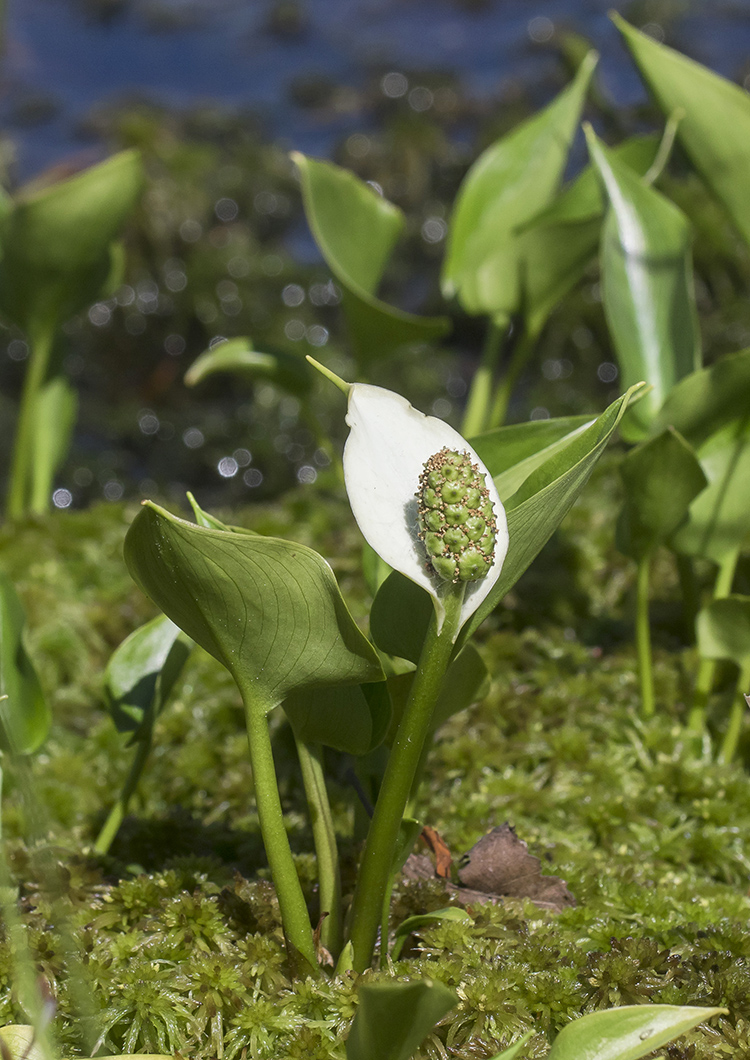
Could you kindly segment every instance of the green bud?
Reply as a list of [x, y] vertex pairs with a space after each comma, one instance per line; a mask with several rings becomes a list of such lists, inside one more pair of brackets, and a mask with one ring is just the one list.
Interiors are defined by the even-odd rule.
[[428, 568], [441, 578], [455, 582], [476, 581], [486, 576], [494, 560], [496, 522], [484, 475], [466, 452], [461, 453], [445, 448], [427, 460], [420, 478], [420, 488], [417, 494], [419, 536], [424, 544], [428, 559]]

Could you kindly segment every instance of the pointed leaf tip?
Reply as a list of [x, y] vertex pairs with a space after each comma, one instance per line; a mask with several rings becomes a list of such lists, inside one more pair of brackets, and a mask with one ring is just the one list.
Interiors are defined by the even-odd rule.
[[348, 397], [351, 390], [352, 384], [343, 380], [329, 369], [316, 360], [311, 355], [306, 355], [306, 360], [326, 378], [336, 386]]

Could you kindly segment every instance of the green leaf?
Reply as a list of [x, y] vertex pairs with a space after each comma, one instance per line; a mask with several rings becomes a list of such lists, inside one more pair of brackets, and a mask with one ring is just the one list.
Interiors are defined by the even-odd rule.
[[161, 615], [135, 630], [119, 646], [110, 658], [105, 671], [105, 693], [108, 710], [118, 731], [138, 733], [144, 725], [150, 727], [169, 697], [193, 647], [192, 643], [168, 617]]
[[388, 305], [377, 298], [376, 293], [394, 246], [403, 228], [404, 220], [401, 211], [352, 173], [330, 163], [311, 159], [295, 151], [292, 156], [300, 172], [304, 208], [311, 230], [324, 259], [343, 289], [343, 305], [357, 357], [362, 361], [378, 358], [401, 346], [427, 342], [441, 337], [448, 332], [450, 325], [446, 317], [420, 317]]
[[32, 470], [32, 505], [36, 504], [35, 510], [46, 510], [55, 476], [68, 454], [77, 416], [78, 402], [77, 393], [64, 376], [58, 375], [51, 378], [40, 390], [36, 400], [34, 423]]
[[474, 923], [472, 918], [461, 906], [450, 906], [424, 914], [416, 915], [407, 918], [396, 928], [391, 956], [394, 961], [398, 960], [404, 945], [409, 935], [422, 927], [431, 925], [444, 920], [469, 922]]
[[483, 658], [473, 644], [468, 642], [452, 661], [445, 675], [433, 712], [430, 725], [432, 732], [455, 714], [467, 708], [473, 703], [479, 701], [485, 693], [489, 677], [489, 672]]
[[55, 327], [97, 298], [110, 277], [112, 266], [111, 246], [136, 201], [142, 185], [142, 166], [137, 152], [125, 151], [62, 182], [17, 197], [13, 208], [0, 222], [0, 312], [26, 332]]
[[[35, 1032], [32, 1025], [8, 1025], [0, 1029], [0, 1039], [9, 1051], [9, 1060], [45, 1060], [46, 1054], [35, 1041]], [[123, 1054], [116, 1056], [101, 1056], [97, 1060], [130, 1060], [133, 1056], [141, 1060], [173, 1060], [174, 1054]]]
[[581, 65], [573, 82], [549, 106], [488, 148], [473, 165], [460, 188], [450, 225], [442, 282], [445, 297], [457, 296], [466, 312], [507, 318], [521, 306], [521, 274], [517, 229], [549, 203], [559, 187], [597, 56], [592, 52]]
[[750, 205], [746, 191], [747, 174], [750, 170], [750, 98], [743, 89], [632, 27], [614, 13], [613, 18], [658, 105], [669, 115], [680, 109], [684, 112], [678, 130], [678, 137], [691, 161], [715, 195], [723, 204], [746, 241], [750, 244]]
[[570, 416], [543, 420], [533, 420], [523, 423], [500, 427], [468, 439], [491, 473], [503, 502], [516, 491], [531, 472], [564, 447], [579, 433], [593, 422], [592, 416]]
[[514, 1060], [518, 1055], [520, 1051], [523, 1047], [530, 1039], [534, 1034], [534, 1030], [527, 1032], [511, 1046], [494, 1055], [490, 1060]]
[[[523, 312], [527, 332], [533, 336], [540, 333], [551, 311], [583, 277], [598, 248], [606, 203], [600, 180], [594, 167], [589, 164], [576, 180], [546, 208], [518, 231], [519, 255], [523, 262]], [[658, 136], [633, 137], [613, 149], [613, 156], [641, 176], [646, 174], [656, 158], [659, 146]]]
[[727, 1009], [645, 1004], [628, 1006], [590, 1013], [568, 1024], [556, 1038], [549, 1053], [548, 1060], [636, 1060], [657, 1049], [714, 1015], [726, 1013]]
[[601, 144], [590, 129], [586, 129], [590, 153], [604, 185], [611, 205], [603, 227], [601, 253], [602, 290], [605, 313], [620, 367], [623, 384], [629, 387], [642, 380], [650, 384], [653, 389], [637, 404], [628, 418], [632, 437], [642, 437], [675, 384], [700, 366], [700, 339], [694, 300], [689, 225], [680, 209], [649, 186]]
[[434, 611], [430, 596], [415, 583], [395, 570], [382, 583], [374, 599], [370, 615], [370, 630], [373, 641], [382, 652], [418, 663], [425, 634]]
[[742, 671], [750, 665], [750, 597], [733, 594], [723, 598], [714, 600], [699, 612], [696, 623], [696, 629], [699, 652], [702, 658], [725, 659], [735, 663]]
[[435, 1024], [458, 1003], [458, 996], [442, 983], [426, 978], [410, 982], [382, 982], [360, 986], [359, 1003], [346, 1045], [347, 1060], [409, 1060]]
[[614, 402], [582, 433], [574, 437], [566, 447], [554, 455], [532, 473], [505, 504], [508, 522], [509, 548], [501, 574], [492, 591], [464, 627], [457, 643], [462, 644], [481, 623], [518, 580], [555, 531], [585, 485], [596, 463], [612, 437], [630, 403], [642, 390], [642, 386], [634, 386]]
[[[381, 743], [389, 720], [381, 716], [380, 711], [384, 704], [389, 715], [390, 709], [389, 700], [376, 697], [371, 702], [360, 684], [318, 687], [293, 690], [284, 700], [283, 707], [298, 741], [308, 744], [319, 743], [345, 753], [362, 756]], [[384, 683], [380, 682], [373, 688], [379, 688]]]
[[668, 395], [653, 424], [654, 432], [671, 424], [694, 446], [698, 448], [727, 424], [746, 417], [750, 408], [750, 348], [734, 354], [723, 356], [711, 366], [695, 371], [680, 381]]
[[238, 372], [247, 374], [251, 378], [260, 377], [293, 394], [303, 396], [309, 392], [312, 384], [311, 371], [304, 359], [288, 351], [266, 352], [255, 351], [249, 338], [233, 338], [219, 343], [203, 353], [196, 359], [186, 373], [184, 379], [187, 386], [194, 386], [216, 372]]
[[265, 713], [297, 688], [382, 680], [382, 672], [375, 650], [356, 626], [341, 595], [330, 567], [316, 552], [304, 546], [274, 538], [228, 532], [196, 526], [174, 516], [149, 502], [134, 521], [125, 539], [125, 560], [135, 581], [183, 631], [227, 667], [244, 693]]
[[686, 554], [704, 557], [720, 564], [726, 556], [750, 540], [750, 411], [743, 420], [736, 420], [725, 425], [697, 448], [696, 452], [709, 484], [695, 499], [690, 506], [686, 521], [675, 534], [671, 543], [674, 548]]
[[26, 651], [23, 640], [25, 618], [22, 606], [13, 586], [6, 576], [0, 573], [0, 696], [8, 696], [0, 701], [0, 748], [11, 754], [27, 754], [37, 749], [47, 737], [51, 723], [51, 714], [43, 694], [34, 666]]
[[617, 525], [617, 547], [625, 554], [636, 560], [642, 559], [675, 532], [685, 517], [690, 503], [706, 486], [708, 481], [695, 453], [683, 437], [672, 427], [667, 427], [658, 434], [646, 440], [628, 453], [619, 467], [625, 489], [625, 503]]

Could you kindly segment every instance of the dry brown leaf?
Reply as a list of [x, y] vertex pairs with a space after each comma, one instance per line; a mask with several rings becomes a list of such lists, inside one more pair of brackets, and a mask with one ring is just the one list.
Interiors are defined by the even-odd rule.
[[422, 830], [421, 836], [427, 844], [435, 857], [435, 874], [441, 878], [450, 879], [452, 863], [452, 857], [448, 846], [436, 830], [429, 825], [425, 825]]
[[[575, 905], [575, 899], [561, 878], [542, 874], [540, 860], [528, 852], [527, 844], [517, 836], [513, 827], [507, 821], [480, 839], [465, 856], [463, 867], [458, 871], [459, 887], [446, 880], [446, 889], [463, 906], [497, 901], [504, 897], [527, 898], [540, 908], [558, 912]], [[404, 867], [403, 878], [409, 880], [423, 880], [439, 876], [431, 857], [424, 855], [410, 855]]]

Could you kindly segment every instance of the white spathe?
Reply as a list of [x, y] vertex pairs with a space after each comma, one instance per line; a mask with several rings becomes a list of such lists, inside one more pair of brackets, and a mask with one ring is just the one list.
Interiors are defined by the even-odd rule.
[[344, 449], [343, 460], [346, 487], [353, 514], [365, 539], [384, 561], [429, 592], [435, 605], [439, 630], [444, 620], [444, 608], [441, 596], [453, 586], [428, 571], [426, 552], [418, 537], [416, 492], [419, 486], [419, 477], [427, 460], [444, 447], [468, 454], [484, 475], [494, 509], [497, 526], [494, 562], [485, 578], [467, 583], [461, 614], [461, 627], [486, 598], [499, 577], [508, 547], [508, 532], [505, 511], [491, 475], [477, 454], [456, 430], [441, 420], [419, 412], [402, 396], [382, 388], [365, 384], [352, 384], [349, 390], [347, 422], [351, 430]]

